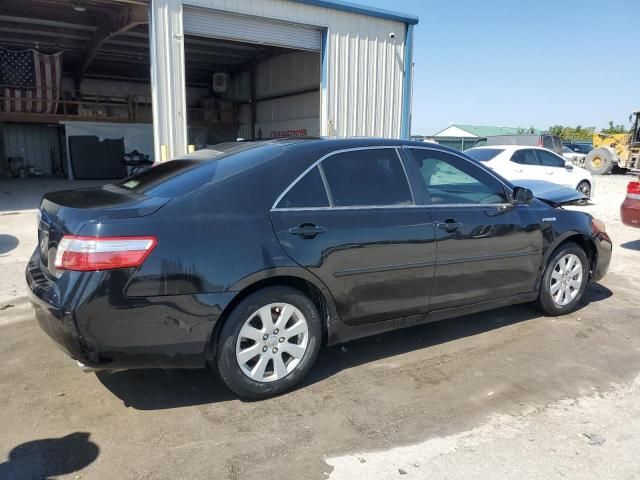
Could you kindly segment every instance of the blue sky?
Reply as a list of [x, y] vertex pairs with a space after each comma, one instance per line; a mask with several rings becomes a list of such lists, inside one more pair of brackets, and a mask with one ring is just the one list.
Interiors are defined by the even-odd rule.
[[412, 134], [433, 134], [453, 123], [465, 124], [547, 128], [554, 124], [604, 127], [609, 120], [627, 125], [629, 112], [640, 108], [640, 0], [385, 0], [353, 0], [358, 3], [419, 16], [420, 21], [415, 30], [414, 58], [415, 68]]

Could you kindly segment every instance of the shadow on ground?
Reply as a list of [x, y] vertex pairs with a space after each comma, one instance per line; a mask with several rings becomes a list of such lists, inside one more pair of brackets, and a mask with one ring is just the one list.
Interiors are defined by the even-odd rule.
[[[343, 370], [381, 359], [479, 334], [540, 317], [539, 312], [530, 305], [518, 305], [403, 329], [350, 342], [344, 346], [329, 347], [323, 350], [306, 380], [302, 383], [301, 387], [319, 382]], [[165, 409], [206, 404], [227, 401], [237, 398], [207, 369], [197, 370], [132, 370], [114, 373], [100, 372], [96, 374], [101, 383], [128, 406], [143, 410]], [[609, 289], [599, 284], [591, 284], [588, 289], [584, 301], [585, 305], [607, 299], [613, 294]]]
[[620, 246], [623, 248], [631, 250], [639, 251], [640, 249], [640, 238], [639, 240], [635, 240], [621, 244]]
[[76, 432], [60, 438], [49, 438], [25, 442], [12, 449], [8, 456], [8, 461], [0, 464], [0, 479], [31, 479], [35, 480], [52, 479], [61, 475], [72, 473], [81, 470], [93, 462], [99, 456], [99, 447], [89, 439], [90, 434], [86, 432]]
[[0, 255], [5, 254], [13, 250], [18, 246], [19, 242], [18, 238], [12, 235], [6, 234], [0, 234]]

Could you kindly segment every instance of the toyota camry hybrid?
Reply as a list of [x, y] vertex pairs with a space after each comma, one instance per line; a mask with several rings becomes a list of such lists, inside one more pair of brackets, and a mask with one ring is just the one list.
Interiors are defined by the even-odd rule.
[[26, 276], [36, 317], [43, 330], [84, 368], [112, 370], [140, 368], [200, 368], [209, 364], [231, 390], [246, 398], [263, 398], [289, 389], [310, 371], [321, 347], [372, 334], [518, 303], [533, 302], [547, 315], [563, 315], [579, 307], [588, 282], [602, 279], [608, 268], [612, 246], [602, 222], [585, 213], [561, 207], [581, 194], [570, 188], [545, 188], [538, 194], [504, 179], [489, 168], [459, 152], [438, 145], [387, 139], [323, 139], [315, 138], [222, 144], [157, 166], [122, 181], [101, 187], [45, 194], [40, 205], [38, 227], [39, 244], [28, 264]]

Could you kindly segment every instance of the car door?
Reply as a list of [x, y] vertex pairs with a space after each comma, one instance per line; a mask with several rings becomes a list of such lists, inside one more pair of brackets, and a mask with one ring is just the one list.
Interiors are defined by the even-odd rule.
[[317, 162], [285, 191], [274, 205], [271, 214], [275, 232], [284, 250], [294, 261], [314, 274], [327, 286], [333, 297], [340, 317], [346, 324], [360, 324], [414, 315], [424, 315], [428, 310], [428, 301], [433, 282], [436, 250], [434, 225], [424, 206], [416, 205], [402, 158], [395, 147], [351, 149], [332, 153]]
[[511, 173], [506, 177], [511, 180], [514, 179], [523, 179], [546, 180], [545, 173], [533, 148], [524, 148], [515, 151], [511, 157], [510, 164]]
[[574, 187], [572, 177], [572, 169], [569, 169], [565, 159], [551, 152], [542, 149], [538, 149], [534, 151], [543, 170], [546, 178], [543, 179], [550, 182]]
[[426, 147], [424, 148], [404, 148], [422, 184], [432, 218], [436, 227], [437, 251], [435, 280], [430, 301], [430, 309], [435, 310], [461, 306], [534, 292], [542, 254], [542, 235], [539, 221], [528, 205], [512, 205], [509, 200], [510, 193], [502, 182], [489, 172], [463, 156]]

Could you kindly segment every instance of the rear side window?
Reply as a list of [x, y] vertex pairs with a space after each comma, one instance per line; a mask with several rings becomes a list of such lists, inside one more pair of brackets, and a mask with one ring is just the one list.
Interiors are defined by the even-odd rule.
[[329, 202], [318, 166], [314, 168], [306, 174], [296, 183], [292, 187], [284, 196], [278, 204], [276, 208], [302, 208], [325, 207], [329, 207]]
[[512, 156], [511, 161], [520, 164], [525, 165], [540, 166], [534, 150], [530, 149], [523, 149], [515, 152]]
[[504, 151], [503, 149], [485, 148], [480, 149], [475, 149], [467, 150], [465, 153], [469, 156], [475, 160], [483, 162], [487, 162], [491, 160]]
[[388, 206], [413, 204], [412, 196], [406, 175], [395, 149], [389, 148], [382, 149], [368, 149], [339, 153], [331, 156], [324, 160], [321, 165], [325, 175], [333, 202], [333, 206], [339, 207], [350, 206]]

